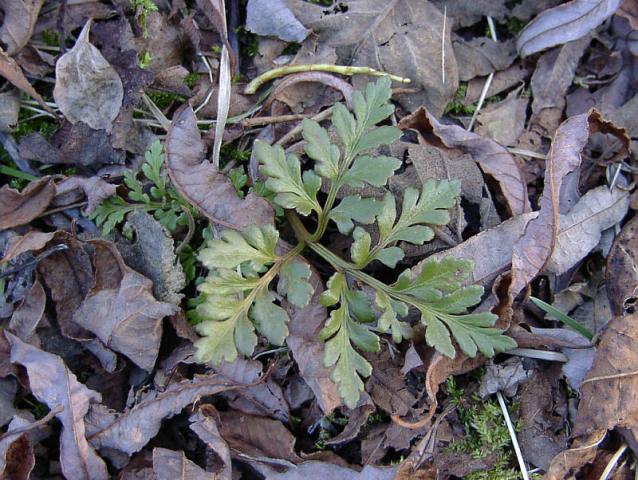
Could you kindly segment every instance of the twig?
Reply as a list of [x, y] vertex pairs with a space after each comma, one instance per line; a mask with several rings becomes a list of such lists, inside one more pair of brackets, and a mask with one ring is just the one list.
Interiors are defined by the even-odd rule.
[[445, 84], [445, 35], [446, 27], [447, 9], [447, 5], [444, 5], [444, 11], [443, 24], [441, 38], [441, 66], [442, 84]]
[[196, 113], [198, 112], [206, 106], [210, 100], [213, 94], [214, 88], [213, 89], [214, 82], [213, 75], [213, 71], [207, 59], [204, 55], [201, 54], [199, 55], [203, 62], [207, 70], [210, 84], [209, 90], [204, 100], [194, 111]]
[[[10, 269], [0, 272], [0, 278], [4, 278], [19, 272], [31, 266], [35, 265], [41, 261], [54, 253], [68, 249], [68, 246], [64, 244], [59, 244], [50, 248], [37, 256], [33, 260], [24, 263], [14, 268]], [[0, 263], [4, 263], [4, 261], [0, 259]]]
[[388, 76], [393, 80], [402, 83], [411, 83], [410, 79], [386, 73], [369, 67], [353, 66], [345, 66], [325, 64], [308, 64], [306, 65], [291, 65], [270, 70], [259, 76], [249, 83], [244, 90], [244, 94], [254, 94], [260, 86], [269, 81], [279, 77], [294, 73], [316, 71], [324, 71], [331, 72], [343, 75], [367, 75], [379, 77], [384, 76]]
[[47, 423], [54, 418], [57, 414], [62, 412], [64, 409], [64, 405], [58, 405], [47, 414], [46, 416], [39, 420], [29, 424], [23, 427], [0, 434], [0, 441], [8, 437], [13, 436], [20, 435], [24, 433], [28, 432], [43, 425]]
[[607, 480], [610, 476], [615, 468], [618, 462], [627, 449], [627, 445], [624, 441], [614, 454], [605, 468], [601, 475], [599, 480]]
[[287, 115], [268, 116], [249, 118], [244, 119], [239, 122], [243, 127], [250, 127], [257, 126], [268, 125], [293, 121], [301, 120], [312, 117], [312, 115], [304, 114], [291, 114]]
[[527, 149], [508, 147], [507, 150], [511, 153], [532, 158], [536, 158], [539, 159], [544, 160], [548, 157], [547, 156]]
[[496, 392], [498, 401], [503, 413], [505, 420], [512, 442], [516, 455], [521, 471], [522, 476], [524, 480], [529, 480], [529, 476], [516, 435], [513, 425], [510, 418], [508, 410], [503, 397], [500, 391]]
[[[492, 82], [495, 74], [492, 71], [487, 78], [483, 88], [478, 102], [477, 107], [473, 115], [467, 130], [471, 131], [484, 102]], [[492, 17], [487, 16], [487, 20], [490, 32], [492, 38], [496, 43], [498, 40], [496, 34], [496, 29]]]
[[[274, 144], [279, 145], [284, 145], [293, 140], [296, 136], [300, 134], [302, 130], [302, 126], [298, 125], [280, 139]], [[329, 107], [311, 118], [316, 121], [319, 122], [329, 117], [332, 113], [334, 107]]]
[[631, 372], [625, 372], [616, 374], [608, 375], [593, 377], [586, 379], [581, 383], [581, 387], [586, 384], [589, 383], [607, 380], [611, 380], [623, 378], [638, 375], [638, 371], [633, 371]]
[[178, 254], [189, 244], [194, 234], [195, 230], [195, 222], [191, 212], [188, 208], [182, 205], [181, 207], [184, 213], [186, 214], [188, 222], [188, 229], [187, 233], [185, 237], [180, 244], [175, 250], [175, 253]]
[[89, 202], [85, 201], [80, 201], [82, 202], [79, 202], [51, 209], [44, 212], [37, 216], [36, 218], [40, 218], [64, 211], [68, 209], [76, 208], [85, 206]]
[[165, 115], [147, 94], [143, 92], [142, 98], [144, 102], [147, 106], [154, 117], [166, 132], [170, 127], [171, 123]]

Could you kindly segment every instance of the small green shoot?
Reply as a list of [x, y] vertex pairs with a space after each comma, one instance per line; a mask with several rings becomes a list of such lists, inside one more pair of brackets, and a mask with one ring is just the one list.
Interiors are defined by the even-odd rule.
[[589, 340], [593, 340], [593, 333], [586, 327], [553, 306], [533, 296], [529, 299], [542, 310], [553, 317], [554, 319], [563, 323], [582, 335]]

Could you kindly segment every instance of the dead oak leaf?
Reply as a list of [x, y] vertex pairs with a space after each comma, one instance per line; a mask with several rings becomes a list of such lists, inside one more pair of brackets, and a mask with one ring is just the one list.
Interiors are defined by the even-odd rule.
[[0, 28], [0, 39], [7, 47], [7, 55], [14, 55], [26, 45], [32, 34], [43, 0], [4, 0], [2, 7], [4, 14], [3, 24]]
[[111, 242], [96, 240], [91, 242], [95, 249], [94, 261], [95, 267], [95, 284], [73, 315], [74, 322], [93, 333], [108, 347], [126, 356], [138, 366], [147, 371], [151, 371], [157, 358], [162, 332], [162, 319], [177, 312], [175, 305], [157, 301], [152, 294], [152, 281], [126, 266], [120, 254]]

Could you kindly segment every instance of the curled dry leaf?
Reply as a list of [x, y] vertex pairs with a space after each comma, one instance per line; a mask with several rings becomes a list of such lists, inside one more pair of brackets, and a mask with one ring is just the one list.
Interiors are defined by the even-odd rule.
[[3, 479], [12, 480], [28, 480], [35, 463], [35, 459], [33, 451], [33, 446], [28, 435], [23, 429], [28, 422], [16, 414], [9, 425], [7, 431], [0, 437], [0, 475]]
[[33, 230], [22, 236], [15, 236], [10, 238], [7, 243], [3, 258], [0, 260], [0, 264], [13, 260], [23, 253], [42, 249], [54, 238], [55, 232], [46, 233]]
[[614, 244], [607, 260], [606, 272], [609, 297], [613, 315], [622, 315], [626, 313], [633, 313], [638, 299], [638, 217], [634, 216], [628, 223], [624, 225], [620, 234]]
[[98, 49], [91, 45], [88, 38], [91, 24], [90, 19], [84, 26], [73, 48], [59, 58], [56, 64], [56, 79], [53, 95], [58, 106], [68, 121], [74, 124], [80, 121], [85, 123], [94, 129], [110, 131], [122, 105], [123, 95], [123, 87], [121, 79], [113, 67], [107, 62]]
[[530, 210], [526, 184], [518, 165], [515, 160], [506, 149], [493, 141], [455, 125], [445, 125], [438, 122], [434, 116], [423, 107], [412, 114], [402, 119], [398, 127], [402, 129], [415, 129], [425, 138], [431, 138], [432, 134], [445, 146], [451, 148], [458, 148], [471, 155], [485, 173], [495, 178], [499, 184], [512, 214], [517, 215]]
[[56, 415], [62, 426], [60, 441], [60, 461], [63, 474], [66, 478], [100, 480], [109, 478], [105, 463], [88, 443], [85, 434], [85, 425], [84, 418], [91, 402], [101, 402], [100, 394], [79, 383], [76, 377], [64, 364], [61, 358], [38, 349], [22, 341], [17, 337], [9, 333], [5, 333], [11, 346], [11, 362], [23, 365], [27, 371], [31, 391], [36, 398], [52, 409], [62, 406], [63, 410]]
[[113, 243], [102, 240], [93, 240], [90, 244], [95, 247], [94, 261], [95, 269], [95, 283], [73, 315], [73, 321], [77, 324], [93, 333], [108, 347], [126, 356], [138, 366], [147, 371], [152, 371], [158, 354], [162, 333], [162, 319], [177, 312], [175, 305], [156, 301], [151, 292], [152, 284], [150, 280], [127, 266]]
[[102, 201], [111, 196], [115, 195], [116, 191], [116, 186], [108, 183], [98, 176], [88, 177], [73, 176], [64, 180], [57, 185], [57, 196], [62, 195], [77, 189], [81, 189], [86, 196], [88, 204], [86, 209], [87, 213], [91, 213]]
[[214, 480], [218, 477], [211, 472], [207, 472], [193, 462], [186, 458], [184, 452], [171, 450], [163, 448], [153, 448], [153, 464], [154, 478], [158, 480]]
[[[318, 334], [328, 317], [326, 308], [319, 303], [319, 296], [324, 290], [322, 281], [317, 271], [311, 267], [311, 275], [308, 281], [312, 286], [314, 292], [307, 306], [302, 308], [296, 307], [286, 302], [284, 304], [291, 320], [289, 324], [289, 335], [286, 340], [298, 367], [300, 375], [312, 390], [316, 397], [318, 405], [324, 413], [328, 414], [342, 404], [336, 385], [331, 379], [329, 369], [323, 365], [324, 349], [324, 343], [318, 339]], [[301, 257], [297, 258], [302, 261]]]
[[229, 383], [222, 377], [218, 375], [197, 376], [193, 379], [172, 384], [162, 392], [152, 391], [139, 403], [129, 410], [122, 413], [108, 411], [103, 405], [93, 406], [86, 419], [89, 442], [96, 448], [109, 448], [121, 451], [131, 455], [140, 450], [158, 433], [163, 420], [178, 414], [187, 406], [197, 401], [204, 396], [217, 394], [235, 388], [246, 386]]
[[561, 190], [565, 178], [580, 167], [581, 154], [591, 134], [599, 131], [612, 134], [622, 141], [627, 150], [629, 146], [629, 140], [624, 131], [604, 120], [599, 112], [593, 109], [587, 113], [571, 117], [561, 124], [554, 135], [551, 149], [546, 162], [545, 180], [543, 192], [540, 202], [540, 209], [538, 217], [529, 222], [524, 234], [514, 245], [512, 256], [512, 281], [508, 289], [508, 302], [512, 301], [524, 287], [544, 269], [554, 250], [560, 226], [559, 221]]
[[2, 8], [4, 15], [3, 23], [0, 29], [0, 41], [7, 46], [7, 55], [14, 55], [25, 46], [31, 37], [43, 0], [7, 0], [3, 3]]
[[274, 213], [267, 201], [251, 191], [244, 200], [240, 198], [230, 181], [211, 163], [204, 159], [204, 145], [196, 123], [197, 119], [190, 105], [186, 104], [176, 112], [165, 142], [167, 169], [173, 183], [183, 196], [199, 209], [201, 213], [217, 224], [230, 228], [241, 229], [250, 225], [272, 224]]
[[615, 12], [623, 0], [573, 0], [566, 3], [544, 11], [533, 20], [520, 32], [517, 42], [517, 48], [521, 56], [527, 56], [545, 49], [571, 41], [576, 40], [586, 35], [602, 23]]
[[31, 182], [21, 193], [5, 184], [0, 190], [0, 230], [11, 228], [17, 226], [26, 224], [37, 217], [46, 210], [55, 195], [56, 189], [55, 185], [50, 177], [46, 177], [39, 180]]

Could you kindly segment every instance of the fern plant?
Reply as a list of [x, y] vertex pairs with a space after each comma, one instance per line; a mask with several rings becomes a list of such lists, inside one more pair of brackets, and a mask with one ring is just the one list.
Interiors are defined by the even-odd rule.
[[118, 196], [112, 196], [101, 203], [89, 216], [103, 229], [104, 235], [108, 235], [113, 229], [124, 221], [127, 214], [140, 209], [153, 214], [155, 218], [171, 232], [174, 232], [178, 225], [188, 225], [188, 218], [183, 209], [189, 209], [192, 215], [196, 215], [197, 211], [185, 200], [169, 182], [167, 176], [162, 170], [164, 159], [163, 147], [159, 140], [156, 140], [145, 153], [145, 160], [142, 166], [142, 172], [150, 188], [146, 190], [144, 185], [133, 172], [127, 172], [124, 176], [124, 184], [129, 190], [126, 198]]
[[[311, 268], [297, 256], [305, 248], [311, 249], [333, 267], [334, 271], [319, 301], [332, 311], [319, 337], [325, 341], [324, 365], [332, 369], [332, 376], [346, 405], [354, 408], [364, 387], [363, 379], [371, 374], [372, 366], [358, 350], [372, 352], [380, 349], [378, 332], [389, 332], [396, 343], [413, 335], [412, 328], [403, 319], [411, 307], [419, 311], [427, 343], [448, 357], [455, 357], [453, 338], [464, 353], [474, 357], [478, 351], [488, 356], [515, 346], [515, 342], [494, 325], [497, 316], [489, 312], [468, 313], [468, 309], [480, 301], [483, 291], [481, 286], [461, 286], [472, 268], [471, 262], [461, 259], [427, 260], [419, 271], [404, 270], [393, 284], [387, 285], [365, 272], [366, 266], [376, 261], [394, 269], [404, 255], [399, 241], [420, 245], [434, 237], [432, 226], [446, 225], [450, 219], [448, 209], [455, 205], [460, 192], [460, 182], [426, 180], [421, 191], [409, 188], [404, 191], [400, 214], [393, 195], [388, 192], [381, 200], [351, 194], [338, 200], [339, 193], [344, 186], [360, 187], [366, 184], [381, 188], [401, 165], [400, 160], [387, 156], [376, 156], [368, 153], [377, 147], [391, 143], [400, 137], [401, 131], [391, 126], [376, 126], [392, 114], [390, 79], [382, 78], [367, 87], [365, 93], [355, 92], [352, 98], [353, 114], [342, 104], [335, 104], [332, 120], [341, 145], [331, 143], [328, 132], [313, 120], [304, 120], [305, 155], [314, 162], [314, 168], [302, 171], [300, 159], [278, 147], [257, 140], [254, 148], [267, 189], [274, 193], [273, 202], [286, 210], [286, 218], [294, 229], [298, 244], [286, 253], [278, 251], [278, 232], [273, 226], [251, 227], [242, 232], [227, 230], [201, 250], [199, 258], [211, 273], [199, 286], [204, 301], [196, 307], [201, 321], [196, 327], [202, 336], [197, 345], [197, 359], [215, 364], [235, 360], [238, 354], [252, 355], [260, 333], [272, 344], [281, 345], [287, 337], [289, 317], [280, 303], [284, 296], [295, 307], [307, 306], [314, 290], [309, 281]], [[352, 234], [350, 261], [340, 258], [320, 243], [331, 221], [342, 234]], [[374, 289], [374, 302], [354, 284], [353, 279]], [[301, 222], [299, 215], [312, 217], [316, 226], [311, 234]], [[331, 185], [324, 202], [317, 195], [323, 180]], [[358, 224], [370, 225], [376, 222], [379, 232], [373, 236]]]

